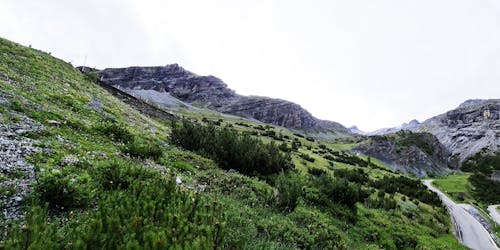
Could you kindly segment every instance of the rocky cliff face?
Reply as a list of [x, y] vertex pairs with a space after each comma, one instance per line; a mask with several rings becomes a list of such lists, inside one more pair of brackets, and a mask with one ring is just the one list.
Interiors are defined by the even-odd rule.
[[453, 163], [449, 160], [450, 153], [437, 139], [434, 135], [427, 133], [413, 133], [409, 131], [401, 131], [395, 134], [377, 136], [373, 136], [367, 141], [357, 146], [354, 150], [376, 158], [384, 162], [393, 168], [405, 174], [412, 173], [419, 177], [422, 177], [430, 174], [439, 175], [449, 172], [449, 168]]
[[172, 103], [178, 103], [172, 97], [188, 104], [195, 104], [224, 113], [232, 114], [290, 128], [321, 132], [333, 130], [340, 133], [348, 133], [347, 129], [338, 123], [322, 121], [313, 117], [310, 113], [299, 105], [285, 100], [254, 96], [243, 96], [236, 94], [234, 90], [229, 89], [225, 83], [213, 76], [200, 76], [186, 70], [176, 64], [159, 67], [137, 67], [106, 69], [99, 72], [102, 82], [110, 85], [137, 96], [153, 101], [158, 104], [172, 108]]
[[428, 132], [434, 134], [439, 140], [451, 153], [458, 162], [462, 162], [479, 152], [490, 153], [500, 152], [500, 99], [493, 99], [491, 100], [471, 100], [461, 104], [458, 108], [424, 121], [421, 125], [417, 127], [414, 131]]
[[403, 130], [408, 130], [416, 132], [427, 132], [435, 135], [440, 142], [450, 151], [453, 165], [459, 167], [465, 160], [479, 152], [483, 152], [488, 154], [500, 151], [500, 99], [483, 100], [477, 99], [472, 100], [468, 100], [461, 104], [455, 109], [429, 119], [421, 123], [413, 121], [408, 124], [404, 124], [400, 127], [383, 129], [370, 133], [372, 135], [383, 135], [397, 132]]

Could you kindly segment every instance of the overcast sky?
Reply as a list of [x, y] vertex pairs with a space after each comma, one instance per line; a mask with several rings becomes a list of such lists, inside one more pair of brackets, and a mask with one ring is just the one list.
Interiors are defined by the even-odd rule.
[[220, 78], [239, 94], [268, 96], [293, 101], [308, 109], [315, 117], [336, 121], [348, 126], [355, 125], [366, 131], [395, 126], [413, 119], [421, 121], [454, 108], [467, 99], [480, 98], [500, 98], [500, 0], [403, 0], [283, 1], [255, 0], [251, 1], [219, 0], [136, 1], [128, 0], [111, 1], [99, 0], [72, 1], [68, 0], [0, 0], [0, 36], [22, 44], [49, 51], [56, 56], [77, 65], [85, 64], [96, 68], [177, 64], [199, 75], [214, 75]]

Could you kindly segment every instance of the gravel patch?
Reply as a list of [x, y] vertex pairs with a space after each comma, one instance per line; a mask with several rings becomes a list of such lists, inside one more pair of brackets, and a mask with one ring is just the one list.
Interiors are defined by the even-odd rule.
[[[0, 205], [3, 218], [7, 220], [23, 220], [24, 214], [21, 208], [22, 203], [30, 191], [32, 184], [36, 180], [34, 166], [26, 161], [26, 156], [30, 155], [42, 149], [36, 145], [37, 141], [24, 136], [26, 132], [37, 132], [42, 128], [41, 124], [31, 119], [20, 113], [14, 112], [10, 113], [17, 118], [9, 122], [0, 121]], [[0, 103], [6, 103], [5, 99], [0, 96]]]

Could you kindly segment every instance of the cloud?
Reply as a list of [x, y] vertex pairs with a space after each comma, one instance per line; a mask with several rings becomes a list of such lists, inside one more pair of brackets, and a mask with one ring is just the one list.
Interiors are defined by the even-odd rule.
[[120, 67], [134, 65], [163, 65], [175, 62], [196, 73], [217, 75], [239, 93], [271, 96], [297, 102], [320, 118], [338, 121], [346, 125], [356, 124], [366, 130], [398, 125], [414, 118], [421, 120], [446, 111], [471, 98], [498, 98], [500, 94], [499, 82], [500, 78], [500, 21], [498, 1], [489, 0], [470, 1], [460, 0], [430, 1], [393, 0], [315, 1], [239, 1], [220, 0], [208, 1], [162, 1], [158, 0], [142, 1], [39, 1], [17, 0], [2, 2], [0, 10], [0, 36], [46, 50], [76, 65], [82, 64], [87, 55], [87, 66], [106, 67]]

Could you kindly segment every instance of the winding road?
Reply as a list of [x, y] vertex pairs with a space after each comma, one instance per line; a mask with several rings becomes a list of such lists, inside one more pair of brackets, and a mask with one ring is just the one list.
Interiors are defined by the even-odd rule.
[[452, 217], [452, 222], [457, 236], [464, 245], [472, 249], [483, 250], [498, 250], [498, 248], [488, 232], [479, 221], [474, 218], [465, 208], [467, 204], [458, 204], [453, 201], [438, 189], [431, 185], [433, 180], [424, 180], [424, 184], [432, 191], [438, 194], [439, 197], [447, 207]]
[[500, 225], [500, 214], [498, 210], [497, 209], [500, 205], [489, 205], [487, 209], [490, 215], [495, 222]]

